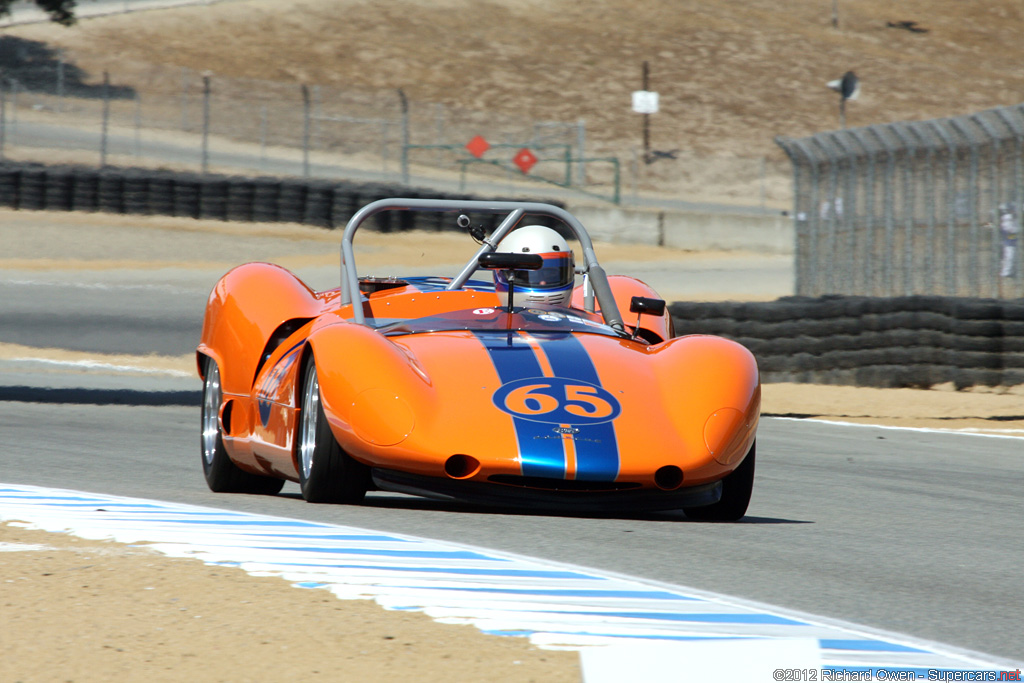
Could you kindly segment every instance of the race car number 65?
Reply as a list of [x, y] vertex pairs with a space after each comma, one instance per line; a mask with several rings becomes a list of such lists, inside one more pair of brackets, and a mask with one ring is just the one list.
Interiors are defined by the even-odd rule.
[[533, 421], [557, 424], [591, 424], [609, 421], [617, 417], [621, 410], [619, 403], [607, 390], [595, 385], [565, 378], [546, 377], [521, 379], [505, 384], [494, 393], [493, 400], [498, 408], [517, 417]]

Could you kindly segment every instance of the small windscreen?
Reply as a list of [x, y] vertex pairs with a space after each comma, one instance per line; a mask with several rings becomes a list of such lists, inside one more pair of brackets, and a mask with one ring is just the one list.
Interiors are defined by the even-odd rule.
[[[543, 259], [543, 264], [541, 268], [536, 270], [514, 270], [515, 283], [516, 287], [527, 287], [533, 289], [558, 289], [563, 288], [574, 281], [574, 268], [570, 253], [549, 252], [541, 255]], [[495, 271], [496, 283], [507, 289], [508, 282], [506, 276], [509, 271], [500, 271]]]

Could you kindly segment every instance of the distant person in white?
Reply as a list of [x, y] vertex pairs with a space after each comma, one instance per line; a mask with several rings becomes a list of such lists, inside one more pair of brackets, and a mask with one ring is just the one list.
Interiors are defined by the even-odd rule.
[[1010, 277], [1013, 272], [1019, 234], [1019, 225], [1012, 206], [1008, 204], [1001, 204], [1000, 209], [1000, 221], [999, 226], [1002, 239], [1002, 246], [1001, 277]]

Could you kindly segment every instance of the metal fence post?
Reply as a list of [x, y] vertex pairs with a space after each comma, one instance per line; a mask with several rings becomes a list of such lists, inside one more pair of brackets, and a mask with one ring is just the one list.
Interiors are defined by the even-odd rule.
[[100, 153], [100, 166], [105, 167], [107, 163], [108, 129], [109, 112], [110, 106], [109, 83], [109, 74], [105, 70], [103, 74], [102, 95], [102, 115], [101, 130]]
[[207, 175], [209, 166], [209, 146], [208, 148], [209, 136], [210, 104], [211, 90], [210, 83], [211, 79], [210, 74], [207, 72], [202, 75], [203, 85], [202, 131], [201, 158], [201, 172]]
[[134, 106], [134, 150], [136, 159], [140, 158], [141, 154], [141, 98], [137, 90], [134, 93], [135, 108]]
[[898, 123], [889, 125], [889, 130], [899, 139], [903, 147], [904, 154], [902, 167], [903, 173], [903, 216], [904, 230], [903, 289], [904, 295], [911, 295], [914, 291], [914, 257], [916, 253], [915, 240], [915, 196], [913, 180], [917, 150], [915, 144], [906, 134]]
[[921, 128], [917, 122], [907, 122], [907, 127], [925, 150], [925, 156], [924, 201], [927, 209], [926, 224], [926, 246], [924, 258], [924, 269], [927, 277], [925, 289], [929, 294], [937, 291], [935, 262], [937, 242], [936, 238], [937, 230], [935, 176], [934, 168], [936, 149], [928, 135]]
[[800, 272], [798, 255], [800, 246], [801, 232], [806, 221], [801, 219], [800, 201], [802, 193], [801, 176], [801, 164], [795, 153], [795, 148], [789, 140], [777, 135], [774, 140], [778, 146], [782, 148], [791, 161], [793, 171], [793, 198], [792, 217], [794, 228], [794, 241], [793, 252], [795, 257], [794, 270], [794, 293], [800, 293]]
[[312, 113], [311, 146], [321, 148], [321, 127], [320, 123], [322, 116], [322, 108], [321, 87], [315, 84], [312, 89]]
[[268, 114], [266, 105], [262, 105], [260, 113], [260, 161], [261, 167], [265, 164], [266, 159], [268, 124]]
[[435, 164], [440, 165], [444, 154], [439, 146], [444, 145], [444, 117], [445, 115], [443, 103], [435, 103], [435, 115], [436, 135], [434, 144], [438, 146], [435, 158]]
[[1001, 217], [998, 208], [1001, 202], [1001, 182], [999, 170], [999, 159], [1002, 145], [1000, 136], [988, 120], [976, 115], [969, 118], [987, 136], [990, 148], [988, 210], [984, 212], [989, 219], [988, 241], [990, 255], [988, 260], [990, 272], [988, 279], [997, 297], [1001, 296], [1001, 283], [999, 279], [1000, 249], [1000, 239], [999, 222]]
[[187, 67], [182, 67], [181, 73], [182, 73], [181, 111], [181, 127], [182, 131], [188, 131], [188, 118], [187, 114], [188, 106], [188, 90], [189, 84], [188, 73], [189, 71]]
[[401, 109], [401, 129], [402, 139], [401, 162], [401, 169], [402, 183], [407, 186], [410, 182], [408, 154], [410, 141], [409, 118], [409, 107], [407, 98], [402, 88], [398, 88], [398, 94], [400, 99]]
[[825, 154], [829, 168], [829, 178], [826, 199], [821, 203], [820, 218], [827, 220], [828, 230], [827, 238], [825, 270], [825, 294], [837, 293], [835, 281], [836, 267], [835, 263], [838, 227], [837, 218], [842, 212], [842, 199], [838, 196], [839, 176], [838, 160], [824, 141], [816, 136], [814, 140], [820, 150]]
[[15, 78], [9, 78], [11, 99], [11, 107], [9, 124], [10, 124], [12, 134], [17, 134], [18, 112], [18, 95], [20, 88], [20, 82]]
[[0, 80], [0, 160], [5, 159], [4, 152], [6, 138], [7, 118], [6, 114], [7, 110], [7, 90], [3, 81], [4, 80]]
[[941, 140], [946, 144], [948, 157], [946, 191], [947, 205], [946, 284], [946, 294], [954, 297], [958, 291], [957, 274], [958, 276], [957, 260], [956, 209], [957, 150], [952, 139], [937, 121], [932, 121], [928, 124]]
[[847, 166], [845, 175], [846, 179], [845, 188], [843, 192], [841, 222], [847, 233], [846, 238], [847, 245], [841, 259], [842, 266], [840, 270], [842, 283], [841, 288], [844, 292], [854, 292], [855, 288], [853, 272], [856, 248], [857, 224], [858, 213], [857, 208], [857, 155], [847, 144], [846, 140], [849, 136], [847, 131], [829, 133], [828, 136], [841, 151], [846, 162]]
[[894, 212], [895, 194], [895, 151], [886, 138], [880, 133], [878, 128], [873, 128], [868, 129], [881, 147], [885, 150], [887, 162], [883, 180], [884, 202], [885, 240], [883, 268], [883, 292], [885, 296], [892, 296], [894, 288], [895, 222]]
[[585, 154], [585, 122], [583, 118], [577, 120], [577, 155], [579, 160], [577, 164], [577, 187], [586, 187]]
[[63, 112], [63, 108], [65, 92], [65, 52], [63, 48], [58, 49], [57, 80], [56, 86], [57, 104], [57, 112]]
[[309, 157], [310, 137], [311, 110], [310, 95], [309, 88], [304, 83], [301, 87], [301, 91], [303, 103], [303, 136], [302, 140], [303, 160], [303, 177], [309, 177], [310, 173]]
[[977, 191], [979, 183], [979, 156], [977, 146], [970, 133], [957, 119], [948, 119], [950, 126], [964, 141], [968, 147], [969, 163], [969, 174], [967, 192], [967, 209], [969, 226], [968, 264], [968, 290], [975, 296], [981, 296], [980, 290], [981, 286], [978, 261], [980, 251], [979, 242], [979, 224], [977, 218]]
[[801, 140], [793, 141], [794, 146], [807, 158], [811, 177], [811, 194], [806, 222], [807, 230], [807, 247], [797, 251], [798, 257], [802, 253], [804, 263], [803, 267], [806, 272], [797, 277], [800, 288], [795, 290], [795, 294], [812, 296], [821, 294], [821, 288], [818, 269], [820, 229], [819, 200], [820, 196], [820, 184], [819, 163], [815, 154]]
[[875, 284], [874, 267], [876, 260], [874, 256], [875, 241], [876, 191], [876, 164], [875, 151], [870, 143], [866, 140], [862, 129], [851, 129], [849, 133], [863, 151], [867, 161], [867, 174], [865, 180], [864, 206], [865, 218], [864, 226], [865, 234], [862, 239], [863, 288], [859, 291], [865, 295], [869, 296], [873, 294]]

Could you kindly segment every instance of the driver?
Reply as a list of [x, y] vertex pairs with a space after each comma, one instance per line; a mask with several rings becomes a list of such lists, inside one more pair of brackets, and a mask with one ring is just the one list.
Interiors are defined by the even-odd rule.
[[543, 259], [543, 266], [537, 270], [510, 271], [494, 270], [495, 290], [503, 306], [508, 304], [508, 272], [515, 272], [515, 302], [525, 304], [544, 304], [560, 306], [569, 306], [573, 291], [575, 270], [573, 254], [564, 238], [553, 229], [538, 225], [527, 225], [515, 229], [500, 242], [495, 251], [506, 253], [524, 253], [539, 254]]

